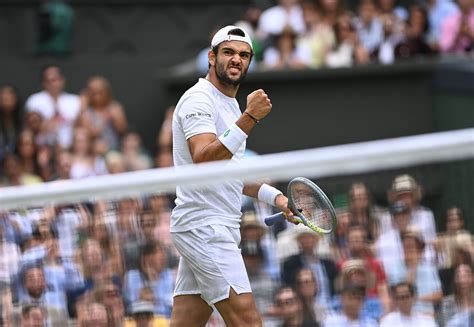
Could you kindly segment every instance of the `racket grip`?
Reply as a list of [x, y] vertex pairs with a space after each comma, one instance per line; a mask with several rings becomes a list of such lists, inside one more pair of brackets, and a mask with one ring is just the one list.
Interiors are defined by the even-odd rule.
[[280, 221], [286, 220], [285, 219], [285, 217], [283, 213], [281, 212], [276, 214], [275, 214], [265, 218], [264, 221], [267, 226], [271, 226]]

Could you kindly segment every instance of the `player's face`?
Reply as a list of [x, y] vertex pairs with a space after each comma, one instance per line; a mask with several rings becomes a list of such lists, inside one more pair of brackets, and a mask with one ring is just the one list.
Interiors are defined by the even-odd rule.
[[245, 77], [246, 76], [251, 59], [251, 50], [249, 45], [243, 42], [237, 41], [227, 41], [219, 45], [217, 56], [215, 58], [215, 68], [218, 79], [224, 84], [238, 86]]

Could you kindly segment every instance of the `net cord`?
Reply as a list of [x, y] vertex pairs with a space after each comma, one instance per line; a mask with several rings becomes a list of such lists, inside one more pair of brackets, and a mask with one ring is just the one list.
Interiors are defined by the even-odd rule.
[[148, 193], [173, 193], [177, 186], [193, 187], [237, 179], [246, 182], [265, 179], [280, 181], [299, 176], [318, 178], [405, 167], [434, 162], [444, 162], [474, 158], [474, 128], [459, 130], [340, 145], [312, 149], [278, 153], [246, 158], [238, 165], [231, 165], [227, 162], [220, 161], [170, 168], [153, 169], [113, 175], [108, 175], [76, 180], [57, 181], [28, 186], [5, 187], [0, 189], [0, 210], [8, 210], [53, 204], [74, 203], [84, 201], [108, 200], [142, 195]]

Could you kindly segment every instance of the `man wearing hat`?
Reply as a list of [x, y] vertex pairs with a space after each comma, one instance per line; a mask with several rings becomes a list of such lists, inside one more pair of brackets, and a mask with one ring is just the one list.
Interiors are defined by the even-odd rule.
[[127, 321], [124, 327], [165, 327], [169, 326], [168, 320], [163, 318], [159, 316], [154, 316], [154, 306], [151, 302], [143, 300], [139, 300], [133, 303], [132, 302], [131, 313], [133, 321]]
[[[420, 205], [420, 203], [422, 196], [422, 191], [420, 186], [412, 176], [405, 174], [396, 177], [393, 182], [388, 194], [389, 201], [392, 203], [397, 202], [402, 202], [408, 209], [410, 216], [410, 224], [422, 234], [424, 241], [428, 244], [434, 244], [436, 237], [436, 227], [433, 212], [429, 209]], [[428, 255], [432, 256], [425, 259], [433, 260], [434, 252]]]
[[[370, 270], [366, 262], [362, 259], [349, 259], [344, 262], [341, 267], [341, 273], [336, 283], [339, 289], [342, 291], [347, 284], [359, 286], [364, 289], [364, 294], [362, 306], [359, 315], [360, 318], [367, 318], [375, 320], [379, 320], [384, 311], [380, 298], [376, 295], [369, 295], [369, 290], [373, 288], [377, 283], [375, 274]], [[342, 298], [336, 295], [332, 304], [332, 309], [336, 311], [340, 311], [342, 303]]]
[[[242, 193], [260, 200], [284, 212], [290, 221], [294, 221], [293, 215], [287, 206], [288, 200], [280, 191], [270, 185], [258, 183], [245, 185], [239, 180], [197, 189], [177, 187], [176, 205], [172, 212], [171, 231], [174, 244], [181, 256], [177, 276], [171, 326], [203, 326], [211, 316], [213, 306], [217, 309], [228, 326], [261, 326], [261, 320], [257, 311], [239, 247]], [[189, 164], [221, 160], [230, 160], [230, 164], [238, 164], [243, 157], [248, 136], [256, 125], [270, 113], [272, 105], [268, 96], [261, 88], [248, 95], [246, 108], [242, 113], [235, 98], [240, 84], [245, 77], [253, 56], [253, 47], [248, 33], [238, 26], [225, 26], [213, 36], [208, 54], [209, 64], [208, 74], [182, 95], [174, 111], [172, 124], [173, 136], [173, 162], [178, 167]]]

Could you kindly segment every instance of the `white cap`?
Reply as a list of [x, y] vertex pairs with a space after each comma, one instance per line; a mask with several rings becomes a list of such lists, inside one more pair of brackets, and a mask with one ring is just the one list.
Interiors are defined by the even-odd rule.
[[[225, 41], [239, 41], [247, 43], [251, 48], [253, 50], [252, 42], [250, 37], [248, 33], [242, 28], [237, 26], [229, 25], [227, 26], [222, 28], [218, 31], [216, 33], [213, 37], [211, 43], [211, 48], [213, 48], [217, 46], [221, 43]], [[233, 30], [236, 29], [241, 30], [244, 34], [244, 36], [236, 35], [232, 35], [234, 34], [228, 35], [229, 31]]]

